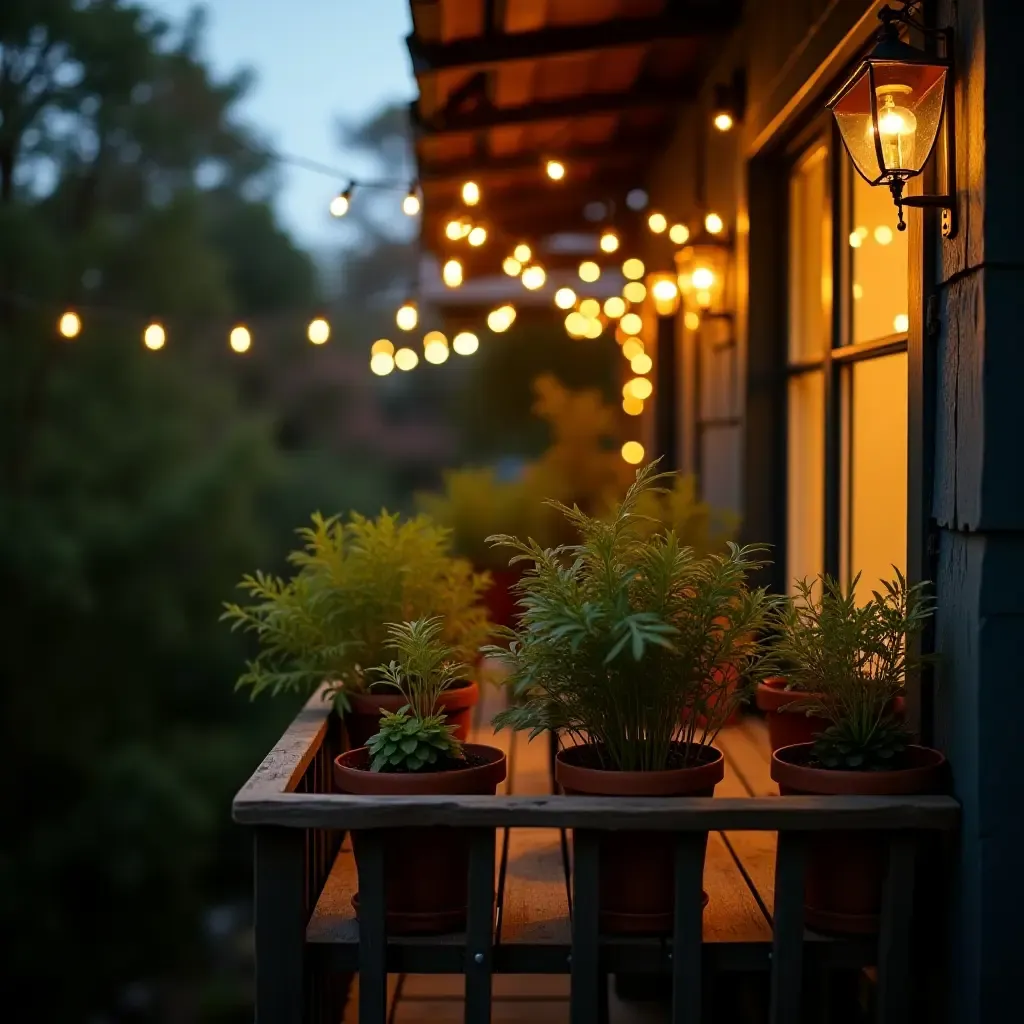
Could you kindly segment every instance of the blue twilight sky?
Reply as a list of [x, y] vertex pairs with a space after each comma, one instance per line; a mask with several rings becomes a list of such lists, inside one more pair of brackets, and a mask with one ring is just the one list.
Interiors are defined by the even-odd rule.
[[[336, 131], [337, 118], [358, 121], [389, 101], [409, 101], [416, 93], [404, 38], [411, 28], [408, 0], [149, 0], [151, 9], [178, 23], [193, 6], [204, 6], [208, 13], [206, 56], [221, 76], [245, 66], [255, 69], [259, 80], [241, 110], [275, 148], [358, 174], [361, 166], [341, 150]], [[338, 225], [328, 216], [327, 205], [338, 186], [331, 179], [296, 168], [284, 167], [279, 209], [283, 221], [302, 245], [317, 247], [339, 241]]]

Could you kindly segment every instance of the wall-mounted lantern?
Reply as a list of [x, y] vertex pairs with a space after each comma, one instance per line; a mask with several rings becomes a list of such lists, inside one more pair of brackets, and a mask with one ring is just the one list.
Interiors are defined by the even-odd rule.
[[655, 310], [658, 316], [666, 317], [675, 315], [679, 308], [680, 294], [676, 276], [670, 273], [660, 273], [648, 274], [648, 292], [652, 299]]
[[726, 280], [728, 275], [731, 246], [728, 239], [722, 234], [710, 234], [705, 230], [692, 237], [689, 242], [675, 253], [678, 286], [688, 310], [694, 310], [706, 315], [727, 315], [723, 308]]
[[744, 71], [739, 69], [734, 73], [730, 82], [715, 84], [713, 91], [713, 100], [711, 113], [712, 123], [717, 130], [724, 133], [730, 131], [735, 124], [743, 120], [746, 103], [746, 80]]
[[[903, 206], [942, 208], [942, 235], [950, 238], [955, 232], [955, 157], [953, 145], [952, 58], [952, 29], [930, 30], [918, 23], [910, 14], [905, 0], [899, 12], [887, 6], [878, 13], [882, 24], [874, 47], [829, 104], [847, 152], [857, 170], [871, 186], [888, 185], [898, 212], [897, 229], [904, 230]], [[921, 173], [936, 144], [944, 113], [946, 124], [946, 195], [904, 196], [905, 182]], [[942, 55], [929, 54], [899, 38], [901, 24], [942, 40]]]

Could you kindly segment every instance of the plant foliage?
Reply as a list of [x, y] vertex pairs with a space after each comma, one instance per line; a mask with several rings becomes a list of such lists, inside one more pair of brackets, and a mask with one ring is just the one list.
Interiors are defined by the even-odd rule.
[[472, 660], [492, 629], [479, 599], [489, 582], [487, 574], [475, 574], [467, 561], [450, 555], [450, 532], [423, 515], [407, 520], [385, 512], [373, 520], [353, 513], [348, 520], [314, 514], [311, 526], [296, 531], [304, 544], [288, 557], [295, 570], [288, 580], [261, 572], [245, 576], [240, 585], [249, 597], [248, 604], [227, 603], [223, 618], [257, 637], [259, 650], [236, 685], [251, 688], [253, 696], [269, 689], [273, 694], [295, 690], [309, 694], [324, 682], [341, 709], [347, 709], [346, 691], [364, 692], [375, 682], [366, 671], [384, 659], [390, 623], [437, 615], [443, 620], [443, 638], [458, 659]]
[[437, 763], [439, 758], [458, 759], [462, 757], [462, 745], [454, 735], [454, 726], [445, 725], [445, 715], [436, 710], [441, 693], [456, 682], [468, 678], [468, 666], [456, 659], [455, 650], [442, 639], [444, 624], [442, 617], [436, 616], [413, 621], [388, 625], [387, 647], [399, 656], [376, 669], [382, 683], [399, 691], [409, 702], [395, 714], [382, 714], [379, 732], [368, 741], [372, 771], [418, 771]]
[[486, 650], [511, 668], [510, 684], [519, 701], [495, 718], [495, 726], [531, 731], [558, 730], [593, 745], [607, 767], [619, 770], [657, 770], [669, 767], [676, 749], [688, 760], [698, 759], [752, 682], [767, 671], [767, 656], [756, 638], [774, 601], [764, 590], [747, 587], [748, 574], [762, 566], [763, 548], [729, 544], [727, 552], [700, 556], [680, 542], [675, 532], [653, 533], [637, 512], [645, 497], [671, 474], [656, 474], [656, 463], [639, 470], [614, 516], [606, 520], [554, 502], [579, 537], [579, 543], [543, 549], [535, 541], [497, 535], [490, 542], [515, 550], [517, 559], [531, 564], [519, 584], [520, 628], [501, 632], [510, 642], [508, 649], [492, 647]]
[[859, 604], [856, 594], [860, 573], [846, 590], [829, 574], [797, 582], [797, 597], [780, 608], [776, 621], [777, 635], [773, 648], [780, 661], [785, 662], [791, 687], [807, 695], [792, 705], [793, 710], [821, 716], [831, 722], [815, 742], [813, 757], [822, 767], [857, 770], [890, 769], [911, 735], [893, 712], [894, 700], [903, 692], [906, 675], [920, 660], [909, 641], [921, 633], [934, 609], [926, 582], [910, 586], [897, 568], [895, 581], [883, 581], [883, 591], [873, 591], [870, 600]]

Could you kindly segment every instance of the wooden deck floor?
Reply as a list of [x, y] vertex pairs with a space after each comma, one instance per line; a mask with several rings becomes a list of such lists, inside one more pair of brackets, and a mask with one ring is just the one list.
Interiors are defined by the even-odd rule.
[[[766, 958], [771, 938], [775, 844], [775, 833], [713, 833], [709, 838], [704, 884], [710, 898], [704, 917], [704, 942]], [[500, 942], [550, 943], [554, 949], [569, 945], [567, 897], [559, 830], [511, 829], [499, 937]], [[493, 1024], [567, 1024], [569, 1017], [569, 977], [564, 974], [503, 974], [494, 976]], [[463, 977], [456, 975], [397, 974], [389, 977], [389, 1021], [393, 1024], [444, 1024], [463, 1021]], [[726, 757], [726, 776], [715, 792], [722, 796], [774, 795], [778, 791], [769, 776], [770, 754], [765, 726], [759, 718], [749, 717], [720, 733], [717, 743]], [[506, 791], [525, 794], [550, 792], [547, 739], [528, 742], [525, 735], [493, 734], [487, 724], [504, 698], [500, 692], [487, 688], [478, 706], [473, 740], [503, 747], [510, 758]], [[354, 924], [349, 903], [354, 885], [351, 869], [341, 859], [323, 895], [308, 934], [309, 941], [333, 941]], [[668, 1019], [668, 1011], [661, 1002], [620, 1002], [612, 992], [610, 999], [610, 1024], [657, 1024]], [[344, 1024], [359, 1024], [355, 986]]]

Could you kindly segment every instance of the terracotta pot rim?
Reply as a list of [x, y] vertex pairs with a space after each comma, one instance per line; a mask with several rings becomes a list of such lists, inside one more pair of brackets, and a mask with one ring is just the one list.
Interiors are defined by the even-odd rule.
[[567, 789], [583, 794], [615, 796], [658, 796], [681, 795], [711, 788], [724, 778], [725, 759], [721, 751], [711, 745], [704, 747], [712, 755], [708, 761], [689, 767], [650, 771], [620, 771], [587, 767], [573, 764], [564, 756], [578, 747], [557, 751], [555, 767], [556, 780]]
[[760, 710], [768, 712], [777, 711], [797, 701], [818, 696], [817, 694], [803, 691], [783, 689], [786, 680], [782, 677], [772, 677], [759, 683], [755, 692], [755, 703]]
[[504, 781], [507, 773], [507, 762], [505, 752], [498, 748], [480, 744], [466, 743], [463, 748], [468, 752], [487, 759], [486, 763], [449, 771], [419, 774], [415, 773], [376, 773], [361, 765], [369, 761], [368, 747], [360, 747], [336, 756], [334, 763], [334, 777], [337, 788], [343, 792], [355, 795], [429, 795], [493, 793], [497, 785]]
[[941, 751], [915, 744], [908, 745], [907, 752], [912, 762], [908, 767], [887, 771], [870, 772], [840, 769], [813, 768], [797, 762], [810, 752], [814, 743], [801, 743], [780, 748], [773, 752], [771, 766], [771, 778], [779, 784], [793, 790], [816, 795], [906, 795], [922, 793], [937, 789], [946, 760]]
[[[396, 711], [409, 702], [407, 698], [397, 691], [382, 693], [348, 693], [350, 705], [354, 711], [365, 710], [365, 713], [373, 713], [381, 709]], [[475, 705], [479, 697], [479, 684], [473, 680], [461, 680], [446, 689], [439, 695], [438, 702], [441, 707], [447, 710], [458, 710]]]

